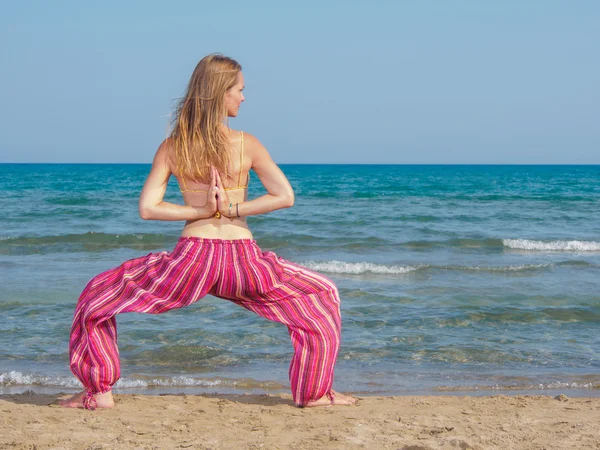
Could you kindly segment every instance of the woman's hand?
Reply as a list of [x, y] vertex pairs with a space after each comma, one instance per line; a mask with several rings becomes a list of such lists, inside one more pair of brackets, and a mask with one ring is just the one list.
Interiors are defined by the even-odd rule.
[[217, 185], [217, 179], [218, 173], [215, 168], [211, 168], [211, 180], [208, 188], [207, 197], [205, 207], [210, 216], [208, 217], [212, 217], [219, 209], [218, 199], [219, 195], [219, 189]]
[[216, 181], [217, 195], [217, 208], [220, 213], [225, 216], [229, 218], [231, 212], [230, 207], [230, 203], [229, 198], [222, 181], [219, 173], [214, 167], [213, 170], [213, 175]]

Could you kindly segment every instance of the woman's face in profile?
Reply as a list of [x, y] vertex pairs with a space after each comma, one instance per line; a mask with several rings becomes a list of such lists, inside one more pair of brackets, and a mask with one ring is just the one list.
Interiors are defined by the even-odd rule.
[[227, 113], [228, 117], [237, 117], [239, 109], [241, 104], [244, 100], [243, 90], [244, 88], [244, 80], [242, 72], [239, 72], [236, 80], [236, 84], [228, 90], [225, 96], [225, 100]]

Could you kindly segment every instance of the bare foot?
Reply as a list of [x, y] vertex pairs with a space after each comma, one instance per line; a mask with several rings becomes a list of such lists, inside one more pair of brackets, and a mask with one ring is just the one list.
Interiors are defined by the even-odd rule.
[[345, 406], [354, 405], [357, 401], [356, 399], [348, 395], [345, 395], [331, 389], [332, 396], [330, 397], [326, 395], [317, 400], [308, 403], [303, 407], [311, 407], [326, 406], [324, 407], [344, 405]]
[[[112, 394], [112, 390], [102, 394], [95, 394], [91, 400], [91, 405], [92, 409], [101, 408], [114, 408], [114, 400]], [[85, 408], [84, 403], [86, 395], [86, 391], [83, 391], [69, 398], [58, 402], [62, 407], [69, 408]]]

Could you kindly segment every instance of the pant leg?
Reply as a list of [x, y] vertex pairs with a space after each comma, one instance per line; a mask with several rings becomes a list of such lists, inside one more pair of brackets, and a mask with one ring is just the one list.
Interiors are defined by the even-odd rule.
[[83, 291], [76, 306], [70, 339], [70, 366], [73, 373], [83, 384], [89, 395], [108, 392], [120, 377], [120, 369], [115, 316], [120, 313], [135, 312], [157, 314], [189, 305], [206, 295], [216, 278], [216, 271], [211, 263], [215, 256], [213, 245], [182, 238], [172, 252], [153, 253], [146, 256], [130, 260], [93, 278]]
[[294, 349], [294, 353], [289, 370], [290, 382], [294, 401], [299, 406], [304, 406], [309, 402], [331, 394], [335, 364], [339, 348], [341, 325], [339, 296], [335, 284], [327, 278], [308, 269], [280, 258], [271, 252], [263, 252], [254, 244], [247, 244], [245, 249], [240, 246], [231, 246], [224, 260], [228, 264], [210, 294], [230, 300], [265, 318], [287, 325]]

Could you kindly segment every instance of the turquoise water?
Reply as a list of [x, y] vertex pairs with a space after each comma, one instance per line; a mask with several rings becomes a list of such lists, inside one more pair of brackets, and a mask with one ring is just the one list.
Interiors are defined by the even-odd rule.
[[[282, 165], [297, 194], [294, 208], [248, 219], [260, 247], [329, 275], [337, 284], [341, 293], [343, 319], [342, 348], [336, 374], [338, 389], [373, 394], [558, 391], [574, 395], [599, 395], [600, 383], [600, 166], [416, 166]], [[90, 277], [127, 259], [174, 247], [182, 224], [140, 220], [136, 205], [149, 165], [68, 165], [2, 164], [0, 175], [0, 282], [0, 393], [30, 389], [69, 390], [79, 386], [68, 370], [68, 335], [75, 302]], [[157, 316], [130, 314], [119, 315], [119, 343], [123, 365], [121, 391], [182, 392], [286, 392], [291, 345], [285, 328], [220, 299], [208, 297], [185, 309]], [[182, 202], [174, 181], [166, 192], [168, 201]], [[255, 176], [250, 183], [250, 198], [263, 193]]]

